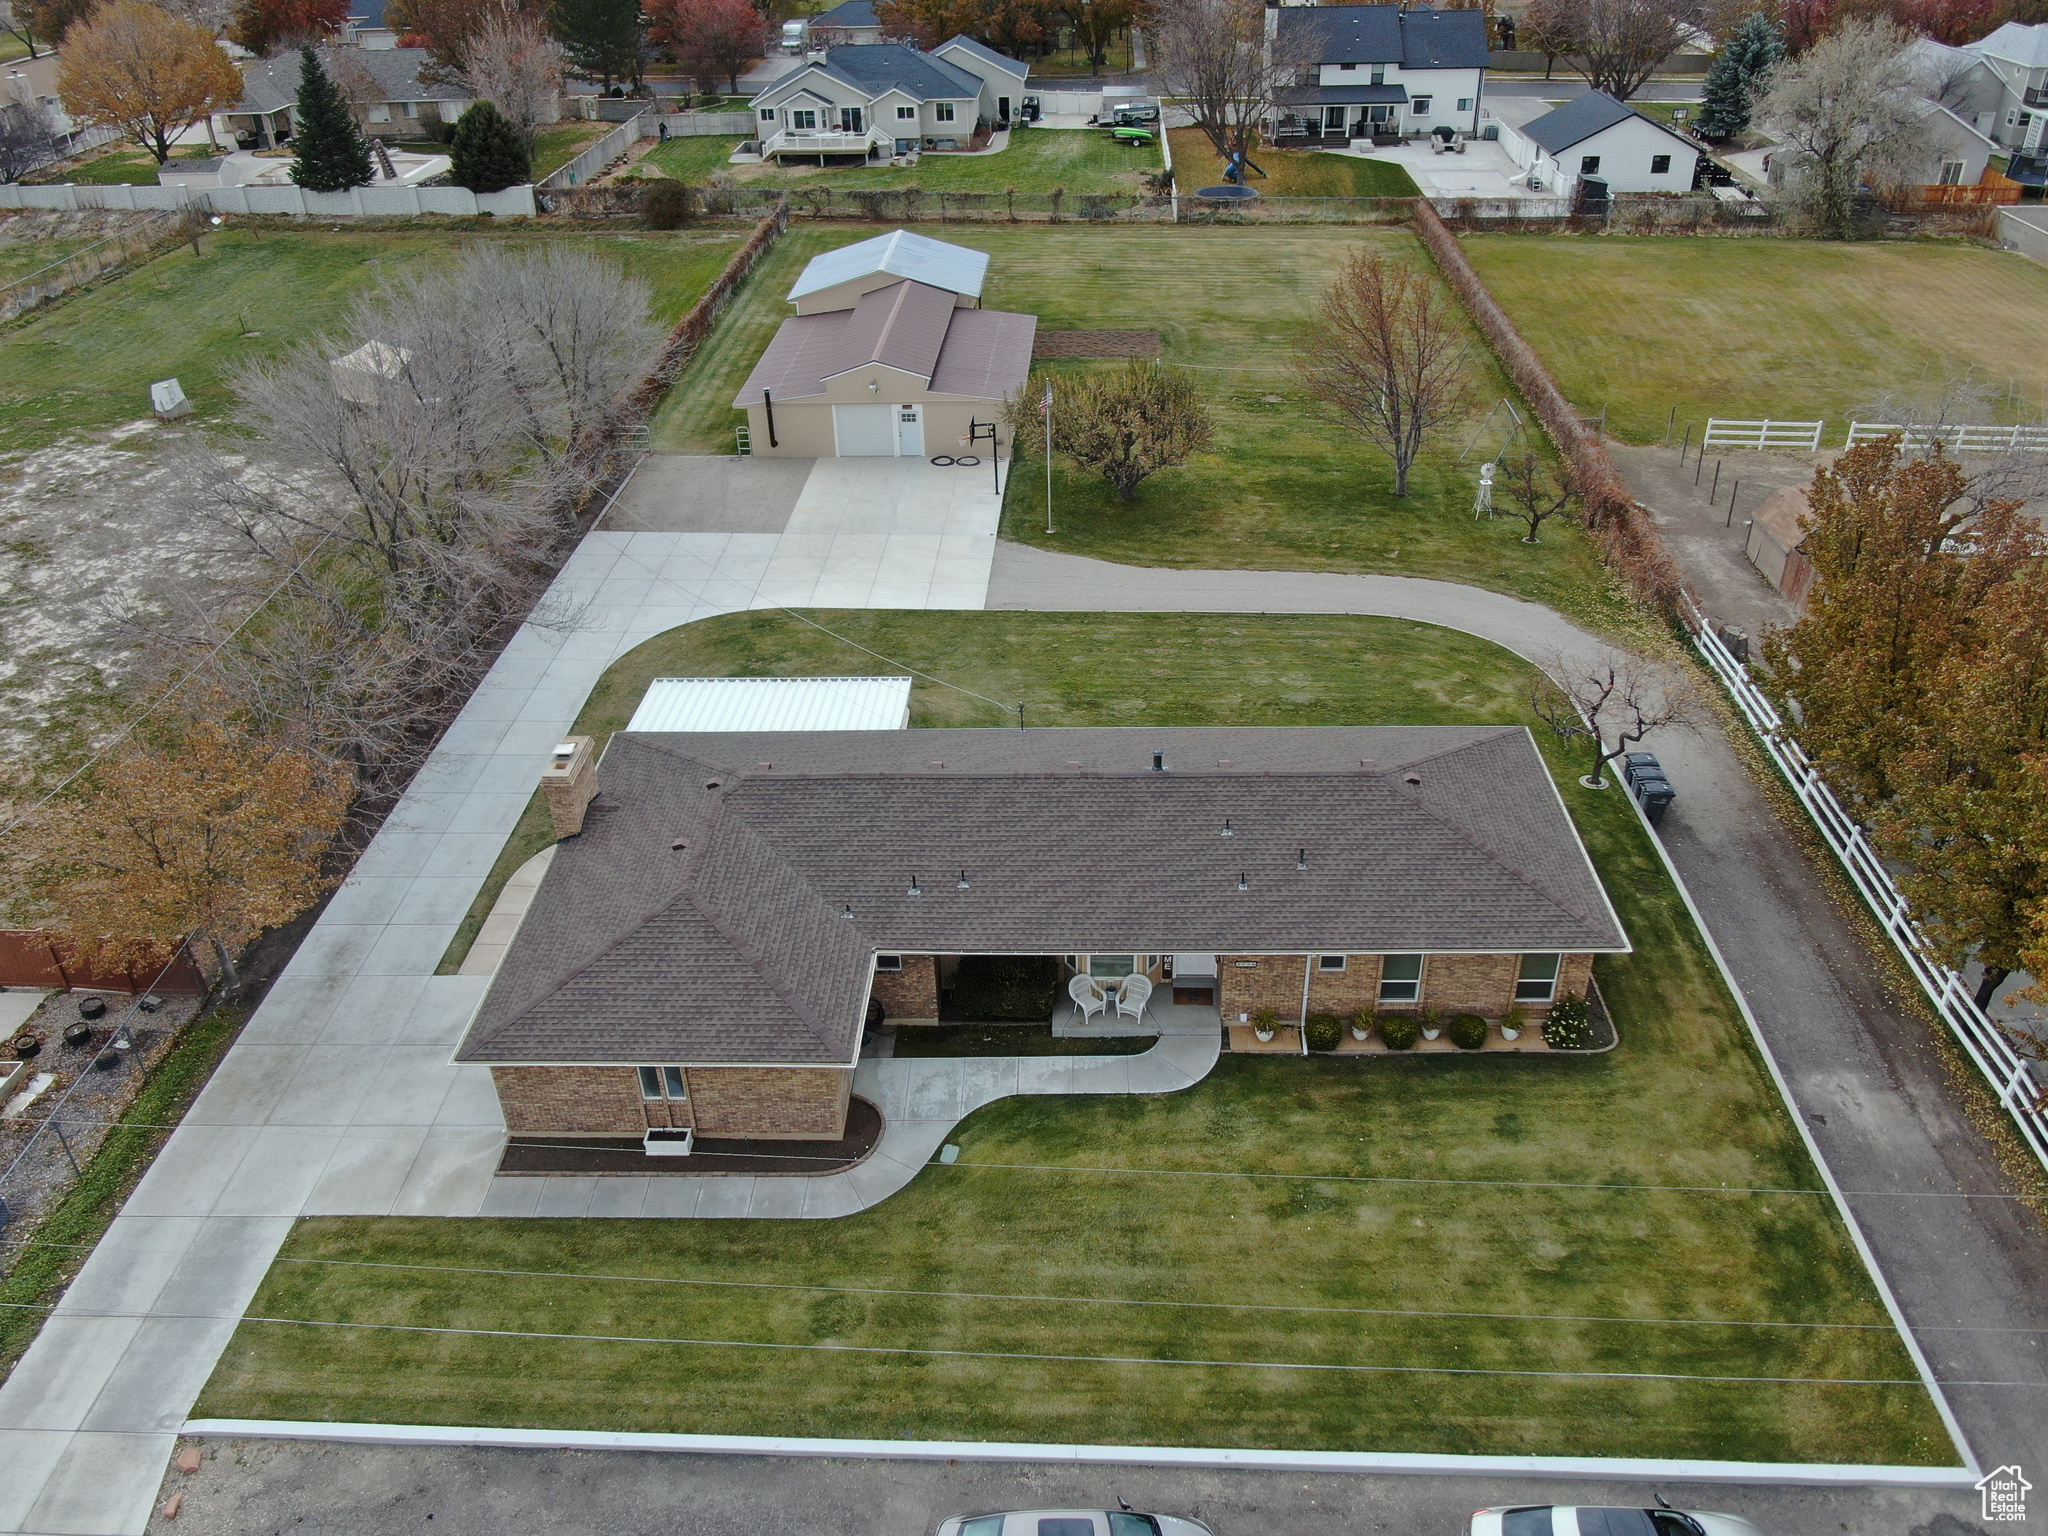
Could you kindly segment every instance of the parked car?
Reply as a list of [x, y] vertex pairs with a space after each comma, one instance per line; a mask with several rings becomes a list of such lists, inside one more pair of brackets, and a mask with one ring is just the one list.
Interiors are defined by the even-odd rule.
[[1053, 1510], [1045, 1511], [1021, 1511], [955, 1516], [939, 1523], [936, 1536], [1214, 1536], [1206, 1526], [1189, 1518], [1124, 1510], [1107, 1511]]
[[1660, 1495], [1658, 1508], [1551, 1506], [1499, 1506], [1475, 1511], [1469, 1526], [1470, 1536], [1763, 1536], [1756, 1526], [1738, 1515], [1700, 1511], [1681, 1511], [1664, 1505]]

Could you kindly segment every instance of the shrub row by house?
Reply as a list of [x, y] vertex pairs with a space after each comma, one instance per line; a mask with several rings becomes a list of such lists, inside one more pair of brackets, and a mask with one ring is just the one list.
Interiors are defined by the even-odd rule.
[[[1318, 1053], [1338, 1050], [1347, 1027], [1360, 1042], [1376, 1031], [1388, 1050], [1411, 1051], [1427, 1032], [1432, 1039], [1440, 1032], [1462, 1051], [1483, 1050], [1491, 1027], [1482, 1015], [1466, 1011], [1446, 1020], [1433, 1011], [1380, 1013], [1365, 1007], [1346, 1018], [1332, 1013], [1310, 1014], [1304, 1024], [1307, 1048]], [[1582, 1050], [1591, 1048], [1595, 1040], [1589, 1003], [1583, 998], [1566, 997], [1553, 1004], [1543, 1028], [1544, 1039], [1553, 1049]], [[1526, 1011], [1518, 1004], [1502, 1020], [1503, 1033], [1512, 1041], [1526, 1025]], [[1272, 1009], [1264, 1009], [1253, 1019], [1256, 1026], [1268, 1034], [1279, 1026]]]

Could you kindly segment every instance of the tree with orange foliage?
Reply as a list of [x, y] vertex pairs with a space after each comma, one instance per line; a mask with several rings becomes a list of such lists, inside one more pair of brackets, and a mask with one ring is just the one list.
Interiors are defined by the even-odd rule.
[[308, 752], [253, 735], [232, 722], [220, 698], [202, 699], [204, 714], [126, 741], [34, 813], [15, 836], [16, 879], [38, 919], [85, 951], [163, 954], [187, 939], [211, 945], [231, 985], [237, 981], [233, 955], [264, 930], [302, 913], [331, 883], [320, 867], [350, 805], [353, 782], [347, 771]]
[[58, 89], [66, 111], [76, 121], [116, 128], [164, 163], [178, 135], [218, 111], [234, 108], [244, 93], [242, 76], [205, 27], [180, 19], [143, 0], [114, 0], [68, 32], [59, 65]]
[[346, 23], [350, 9], [349, 0], [240, 0], [228, 33], [237, 44], [265, 57], [286, 48], [321, 43], [333, 37]]
[[718, 78], [726, 78], [730, 92], [737, 93], [737, 78], [753, 60], [763, 57], [767, 44], [766, 22], [749, 0], [646, 0], [650, 36], [655, 42], [673, 49], [679, 61], [704, 93], [714, 93]]

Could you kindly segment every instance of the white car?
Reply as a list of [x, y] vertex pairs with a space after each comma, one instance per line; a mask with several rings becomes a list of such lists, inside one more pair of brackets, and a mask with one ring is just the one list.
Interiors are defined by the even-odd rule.
[[1682, 1511], [1666, 1507], [1644, 1508], [1573, 1506], [1501, 1506], [1475, 1511], [1469, 1526], [1470, 1536], [1763, 1536], [1756, 1526], [1740, 1516], [1702, 1511]]
[[935, 1536], [1214, 1536], [1206, 1526], [1188, 1518], [1131, 1511], [1061, 1510], [1039, 1510], [955, 1516], [940, 1522]]

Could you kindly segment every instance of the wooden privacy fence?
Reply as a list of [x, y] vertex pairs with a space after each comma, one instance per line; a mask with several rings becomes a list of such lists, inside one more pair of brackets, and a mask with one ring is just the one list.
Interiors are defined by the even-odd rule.
[[1824, 421], [1745, 420], [1710, 418], [1702, 443], [1704, 447], [1739, 447], [1760, 450], [1771, 448], [1793, 448], [1811, 452], [1819, 450]]
[[2048, 1116], [2040, 1111], [2044, 1086], [2034, 1067], [1988, 1018], [1957, 971], [1930, 959], [1923, 934], [1885, 865], [1799, 745], [1789, 735], [1777, 710], [1751, 679], [1747, 668], [1730, 653], [1697, 607], [1688, 603], [1686, 621], [1693, 643], [1718, 676], [1940, 1016], [1975, 1067], [1983, 1074], [2035, 1159], [2048, 1169]]
[[0, 983], [7, 986], [133, 992], [152, 991], [182, 995], [199, 995], [206, 989], [202, 975], [182, 945], [167, 965], [95, 962], [65, 956], [63, 943], [57, 936], [39, 930], [0, 930]]
[[1898, 434], [1909, 445], [1925, 446], [1937, 442], [1958, 453], [2048, 452], [2048, 426], [2002, 426], [1871, 423], [1851, 421], [1843, 447]]

